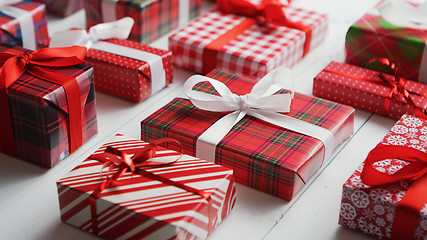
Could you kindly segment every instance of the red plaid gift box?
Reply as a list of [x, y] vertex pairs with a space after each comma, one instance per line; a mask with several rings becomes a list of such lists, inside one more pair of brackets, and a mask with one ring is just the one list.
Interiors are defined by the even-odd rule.
[[[83, 230], [94, 233], [104, 238], [111, 239], [203, 239], [227, 216], [234, 206], [236, 193], [232, 170], [203, 160], [186, 155], [179, 157], [179, 153], [162, 148], [157, 149], [154, 160], [159, 159], [170, 161], [180, 158], [171, 164], [162, 166], [153, 166], [144, 170], [125, 173], [115, 181], [112, 186], [107, 188], [94, 196], [93, 192], [98, 190], [100, 185], [108, 180], [105, 174], [100, 175], [104, 163], [90, 158], [106, 152], [107, 147], [133, 154], [149, 144], [139, 140], [134, 140], [121, 135], [116, 135], [110, 142], [105, 144], [90, 157], [57, 182], [62, 220]], [[202, 192], [204, 196], [190, 192], [187, 188]], [[109, 175], [115, 175], [119, 170], [109, 170]]]
[[150, 1], [130, 0], [84, 0], [84, 6], [86, 14], [86, 23], [88, 28], [99, 23], [113, 21], [128, 16], [132, 17], [135, 21], [135, 25], [132, 29], [129, 39], [135, 41], [142, 43], [147, 44], [157, 39], [175, 29], [179, 26], [183, 26], [190, 19], [197, 17], [200, 13], [201, 9], [201, 0], [154, 0]]
[[[323, 159], [325, 148], [320, 140], [274, 125], [253, 117], [246, 116], [234, 126], [232, 130], [216, 145], [215, 154], [215, 163], [234, 169], [236, 181], [245, 185], [289, 200], [303, 188], [305, 183], [315, 174], [326, 160]], [[186, 99], [177, 98], [141, 122], [142, 140], [149, 140], [164, 137], [172, 137], [180, 140], [185, 154], [196, 155], [196, 144], [198, 137], [214, 124], [217, 120], [227, 114], [223, 112], [211, 112], [199, 109]], [[296, 93], [293, 99], [290, 112], [284, 115], [316, 125], [331, 131], [335, 138], [334, 148], [348, 138], [353, 133], [354, 109], [350, 107], [306, 95]], [[234, 93], [241, 95], [248, 93], [255, 84], [254, 80], [218, 71], [214, 71], [206, 76], [224, 83]], [[216, 93], [209, 84], [203, 83], [195, 88], [196, 90], [214, 94]], [[167, 146], [177, 150], [178, 146], [172, 143]], [[287, 92], [283, 89], [282, 94]]]
[[426, 48], [427, 40], [427, 31], [394, 25], [383, 18], [379, 13], [377, 7], [365, 15], [349, 28], [346, 38], [346, 62], [356, 65], [365, 67], [372, 58], [379, 57], [383, 57], [396, 60], [400, 64], [403, 77], [417, 81], [427, 83], [427, 52]]
[[[400, 220], [400, 223], [405, 222], [403, 226], [411, 222], [416, 224], [414, 233], [402, 229], [401, 234], [410, 234], [404, 237], [392, 236], [394, 229], [401, 227], [396, 216], [398, 209], [414, 184], [412, 180], [402, 180], [391, 183], [370, 187], [362, 179], [362, 172], [366, 167], [366, 163], [362, 163], [344, 184], [342, 198], [339, 223], [346, 227], [367, 233], [381, 239], [414, 239], [424, 239], [427, 235], [427, 227], [426, 229], [427, 217], [426, 212], [427, 206], [427, 202], [423, 203], [424, 207], [416, 211], [416, 217], [412, 220], [409, 214]], [[414, 149], [419, 150], [421, 154], [427, 153], [427, 121], [410, 115], [403, 115], [402, 117], [382, 140], [379, 146], [394, 147]], [[386, 159], [376, 162], [372, 165], [376, 170], [388, 175], [396, 174], [410, 163], [407, 161], [391, 158], [393, 159]]]
[[4, 42], [34, 50], [36, 49], [36, 44], [48, 37], [47, 19], [45, 9], [45, 5], [28, 1], [21, 2], [8, 5], [2, 5], [5, 3], [0, 3], [0, 42]]
[[[243, 32], [238, 31], [239, 35], [227, 36], [235, 33], [236, 29], [241, 29], [242, 24], [247, 24], [248, 18], [241, 16], [229, 14], [215, 10], [207, 13], [176, 33], [169, 37], [169, 49], [173, 52], [176, 66], [205, 74], [215, 68], [243, 76], [259, 79], [277, 67], [284, 65], [291, 67], [303, 58], [305, 52], [306, 32], [299, 30], [258, 21], [243, 28]], [[326, 15], [289, 6], [283, 9], [288, 19], [292, 21], [303, 25], [310, 29], [311, 39], [309, 49], [315, 48], [325, 39], [327, 31], [327, 19]], [[216, 41], [224, 37], [228, 39], [211, 51], [212, 44], [217, 45]], [[250, 0], [255, 4], [259, 4], [259, 0]], [[212, 51], [216, 56], [210, 56]]]
[[62, 17], [65, 17], [81, 9], [83, 9], [83, 0], [34, 0], [32, 1], [43, 3], [47, 6], [46, 7], [48, 13]]
[[[381, 79], [379, 72], [363, 68], [348, 64], [335, 62], [332, 62], [314, 78], [313, 87], [313, 95], [331, 100], [358, 108], [383, 115], [393, 118], [398, 119], [405, 113], [413, 114], [414, 111], [401, 94], [391, 100], [391, 104], [389, 104], [389, 108], [385, 107], [393, 87], [389, 83]], [[404, 85], [407, 90], [410, 94], [410, 97], [414, 103], [415, 107], [425, 112], [427, 108], [427, 85], [418, 82], [407, 80]], [[383, 75], [388, 79], [393, 81], [393, 76], [389, 75]]]
[[[73, 151], [72, 141], [84, 143], [97, 134], [97, 124], [95, 100], [92, 73], [92, 68], [86, 65], [80, 64], [72, 66], [49, 68], [62, 75], [60, 79], [52, 79], [60, 82], [64, 80], [63, 75], [67, 75], [75, 79], [79, 92], [80, 99], [70, 92], [66, 93], [63, 86], [34, 76], [26, 72], [7, 88], [5, 96], [4, 89], [0, 89], [1, 97], [6, 96], [9, 107], [13, 134], [12, 133], [14, 149], [9, 148], [0, 141], [0, 147], [1, 151], [15, 156], [21, 159], [47, 167], [53, 166]], [[0, 44], [0, 56], [6, 52], [19, 54], [23, 58], [32, 52], [20, 47], [16, 47], [6, 44]], [[73, 115], [74, 119], [81, 118], [81, 126], [70, 130], [71, 112], [69, 101], [76, 102], [78, 114]], [[2, 131], [2, 138], [6, 137], [6, 123]], [[81, 139], [75, 139], [79, 135], [76, 130], [81, 131]], [[3, 112], [2, 125], [7, 117]], [[7, 71], [13, 71], [9, 63]], [[34, 70], [34, 66], [27, 66], [27, 72], [30, 67]], [[61, 59], [62, 55], [58, 55], [57, 59]], [[2, 139], [7, 142], [11, 139]]]
[[[107, 43], [116, 45], [119, 49], [112, 54], [112, 45], [106, 46], [105, 51], [92, 48], [89, 49], [85, 59], [86, 63], [93, 67], [96, 90], [124, 98], [132, 101], [139, 102], [147, 98], [172, 82], [173, 77], [172, 52], [155, 48], [132, 41], [124, 39], [109, 39], [100, 41], [101, 45]], [[160, 69], [152, 69], [148, 60], [155, 60], [157, 59], [162, 62]], [[49, 39], [41, 43], [42, 48], [49, 46]], [[164, 73], [153, 75], [152, 70], [157, 72], [161, 71]], [[138, 59], [146, 59], [146, 62]], [[162, 78], [157, 79], [158, 75]], [[131, 55], [134, 57], [126, 57]]]

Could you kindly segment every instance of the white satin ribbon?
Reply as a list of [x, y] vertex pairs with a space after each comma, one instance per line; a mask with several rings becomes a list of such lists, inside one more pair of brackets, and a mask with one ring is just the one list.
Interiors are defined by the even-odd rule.
[[[214, 162], [215, 160], [215, 152], [216, 146], [239, 121], [246, 115], [252, 116], [283, 128], [319, 139], [324, 144], [325, 150], [324, 162], [330, 159], [335, 145], [333, 133], [329, 130], [301, 120], [287, 116], [281, 113], [289, 112], [293, 95], [293, 81], [289, 68], [281, 67], [268, 74], [259, 81], [253, 88], [249, 94], [241, 96], [232, 93], [225, 84], [210, 78], [198, 75], [192, 76], [184, 83], [183, 90], [194, 105], [201, 109], [209, 111], [218, 112], [233, 111], [217, 121], [209, 128], [197, 139], [196, 148], [196, 156]], [[191, 90], [195, 85], [205, 81], [211, 83], [220, 96], [217, 96], [199, 91]], [[291, 90], [292, 93], [272, 95], [277, 91], [283, 88]]]
[[152, 79], [151, 84], [152, 95], [166, 86], [166, 76], [161, 56], [151, 53], [111, 43], [100, 40], [112, 39], [110, 38], [126, 39], [129, 35], [134, 22], [134, 21], [131, 17], [127, 17], [120, 20], [113, 22], [99, 24], [90, 28], [88, 33], [84, 30], [69, 30], [55, 33], [52, 37], [49, 47], [66, 47], [76, 45], [83, 46], [94, 49], [146, 62], [149, 64]]
[[9, 5], [14, 3], [21, 2], [16, 0], [8, 0], [0, 2], [0, 12], [13, 18], [17, 19], [20, 25], [21, 32], [22, 36], [22, 41], [23, 47], [32, 50], [36, 50], [36, 37], [33, 18], [29, 12]]

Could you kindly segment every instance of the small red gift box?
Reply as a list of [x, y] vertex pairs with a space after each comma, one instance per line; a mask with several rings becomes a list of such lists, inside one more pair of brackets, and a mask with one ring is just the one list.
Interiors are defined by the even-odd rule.
[[2, 5], [0, 2], [0, 42], [3, 42], [18, 46], [22, 46], [35, 51], [38, 42], [48, 38], [47, 19], [45, 9], [45, 5], [29, 1], [24, 1], [9, 5]]
[[149, 1], [131, 0], [124, 1], [106, 0], [84, 0], [84, 5], [86, 16], [86, 24], [88, 28], [100, 23], [114, 21], [129, 16], [135, 20], [135, 24], [130, 34], [129, 39], [140, 43], [147, 44], [161, 37], [180, 26], [182, 26], [191, 19], [197, 17], [200, 13], [202, 0], [153, 0]]
[[[0, 124], [3, 128], [0, 137], [0, 148], [2, 152], [47, 167], [51, 167], [75, 150], [82, 144], [97, 134], [97, 122], [92, 70], [89, 66], [82, 64], [86, 48], [74, 47], [59, 49], [44, 49], [33, 52], [19, 47], [15, 47], [2, 43], [0, 47], [0, 54], [4, 62], [1, 66], [9, 73], [17, 70], [21, 74], [19, 67], [25, 66], [25, 70], [18, 79], [10, 79], [10, 74], [0, 75], [0, 79], [7, 86], [0, 89], [0, 109], [3, 115], [0, 120]], [[21, 64], [14, 66], [12, 58], [18, 58]], [[51, 65], [56, 67], [45, 67]]]
[[[305, 183], [311, 178], [328, 159], [324, 159], [325, 148], [321, 140], [272, 124], [251, 116], [246, 116], [236, 124], [216, 146], [214, 154], [210, 160], [234, 170], [236, 181], [262, 191], [290, 200], [303, 188]], [[200, 109], [195, 106], [187, 99], [177, 98], [141, 122], [142, 139], [146, 141], [163, 137], [172, 137], [180, 140], [183, 147], [184, 153], [196, 156], [200, 147], [198, 139], [205, 131], [221, 118], [228, 112], [211, 112]], [[354, 109], [350, 107], [307, 95], [295, 93], [289, 113], [277, 115], [285, 116], [302, 124], [314, 125], [324, 131], [328, 129], [335, 138], [332, 148], [336, 147], [352, 135], [353, 129]], [[255, 84], [255, 80], [241, 77], [218, 71], [214, 71], [206, 76], [217, 80], [227, 85], [231, 92], [241, 95], [247, 94]], [[195, 90], [215, 95], [215, 92], [208, 83], [200, 83]], [[169, 148], [178, 149], [178, 145], [167, 144]], [[282, 89], [280, 93], [287, 94], [287, 90]]]
[[[427, 121], [410, 115], [404, 115], [388, 133], [377, 147], [368, 156], [367, 161], [378, 155], [385, 155], [373, 163], [369, 162], [362, 163], [345, 183], [343, 187], [339, 224], [374, 236], [381, 239], [424, 239], [427, 235], [427, 201], [423, 194], [416, 194], [414, 203], [408, 204], [410, 192], [414, 193], [414, 187], [421, 179], [415, 181], [398, 177], [407, 174], [409, 169], [404, 169], [413, 165], [416, 171], [424, 171], [427, 149]], [[396, 181], [374, 186], [366, 185], [370, 182], [365, 182], [367, 177], [378, 179], [397, 177]], [[371, 166], [374, 171], [379, 171], [374, 175], [366, 172], [367, 166]], [[410, 206], [422, 206], [416, 210]], [[407, 152], [416, 152], [413, 156]], [[414, 175], [424, 176], [418, 172]], [[425, 158], [414, 158], [418, 155]], [[404, 161], [404, 157], [412, 156]], [[401, 157], [391, 157], [393, 154]], [[421, 160], [424, 164], [419, 166]]]
[[[157, 146], [156, 155], [145, 164], [151, 161], [150, 167], [135, 166], [133, 171], [129, 170], [122, 174], [121, 170], [128, 167], [121, 168], [117, 166], [101, 174], [104, 162], [114, 158], [113, 154], [105, 155], [108, 150], [119, 151], [131, 155], [135, 154], [133, 162], [138, 166], [136, 157], [138, 151], [143, 151], [149, 144], [139, 140], [135, 140], [118, 134], [109, 142], [105, 144], [62, 179], [57, 182], [62, 221], [107, 239], [204, 239], [230, 212], [234, 206], [236, 198], [236, 193], [232, 170], [206, 161], [163, 148]], [[163, 162], [154, 166], [153, 161]], [[105, 189], [101, 185], [108, 185]]]
[[[404, 114], [414, 114], [414, 109], [407, 102], [401, 94], [395, 97], [390, 98], [389, 95], [393, 90], [393, 86], [381, 79], [379, 72], [344, 63], [332, 62], [314, 78], [313, 87], [313, 95], [331, 100], [365, 110], [387, 116], [393, 118], [398, 119]], [[417, 109], [424, 111], [427, 109], [427, 85], [409, 80], [405, 80], [404, 86]], [[394, 81], [394, 76], [382, 74], [387, 80]]]
[[[169, 49], [173, 52], [176, 66], [205, 74], [214, 69], [220, 70], [255, 79], [259, 79], [277, 67], [285, 65], [291, 67], [301, 60], [305, 54], [322, 43], [327, 33], [327, 16], [319, 13], [298, 8], [287, 6], [275, 10], [285, 12], [287, 26], [279, 26], [283, 23], [274, 24], [258, 20], [257, 17], [247, 17], [226, 13], [216, 10], [207, 13], [169, 37]], [[241, 1], [243, 5], [261, 3], [257, 0]], [[244, 7], [230, 7], [238, 10]], [[220, 1], [227, 3], [229, 1]]]
[[[95, 86], [96, 90], [124, 98], [136, 102], [140, 102], [147, 98], [172, 82], [173, 75], [172, 52], [155, 48], [132, 41], [121, 39], [111, 39], [99, 41], [106, 43], [113, 44], [117, 46], [116, 54], [91, 48], [88, 51], [85, 59], [86, 63], [93, 67]], [[147, 60], [156, 60], [156, 58], [163, 63], [161, 65], [157, 64], [159, 69], [152, 68]], [[49, 39], [40, 44], [46, 48], [49, 44]], [[110, 50], [114, 47], [109, 46], [104, 50]], [[146, 61], [139, 60], [143, 56]], [[156, 71], [157, 74], [153, 74], [151, 70]], [[130, 54], [133, 58], [127, 57]]]

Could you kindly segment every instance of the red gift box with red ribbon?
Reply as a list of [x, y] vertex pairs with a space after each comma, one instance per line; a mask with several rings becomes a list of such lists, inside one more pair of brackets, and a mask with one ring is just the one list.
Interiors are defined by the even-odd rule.
[[105, 144], [63, 178], [57, 182], [62, 221], [107, 239], [204, 239], [233, 209], [236, 198], [236, 192], [232, 170], [209, 162], [160, 147], [155, 145], [165, 141], [178, 141], [170, 139], [158, 139], [149, 144], [145, 142], [117, 134], [112, 140]]
[[51, 167], [75, 150], [88, 140], [97, 134], [97, 123], [92, 68], [82, 63], [87, 49], [78, 47], [43, 49], [33, 52], [23, 48], [6, 44], [0, 44], [0, 62], [2, 63], [0, 71], [0, 112], [4, 115], [0, 119], [0, 124], [3, 128], [0, 137], [0, 150], [5, 153], [46, 167]]
[[[420, 117], [425, 117], [427, 106], [427, 85], [417, 82], [405, 79], [400, 77], [398, 72], [392, 75], [380, 73], [380, 72], [344, 63], [332, 62], [314, 78], [313, 87], [313, 95], [331, 100], [365, 110], [393, 118], [398, 119], [404, 114], [415, 114]], [[387, 61], [386, 59], [377, 59]]]
[[427, 120], [404, 114], [377, 146], [368, 155], [366, 160], [357, 169], [345, 183], [343, 187], [339, 224], [374, 236], [381, 239], [424, 239], [427, 235], [427, 198], [426, 194], [427, 150]]
[[220, 70], [255, 79], [259, 79], [274, 69], [283, 65], [291, 67], [302, 59], [304, 55], [322, 43], [326, 36], [328, 26], [327, 25], [327, 15], [282, 4], [279, 0], [262, 1], [256, 0], [224, 0], [218, 2], [218, 8], [200, 17], [186, 27], [169, 37], [169, 49], [173, 52], [176, 66], [205, 74], [216, 68]]

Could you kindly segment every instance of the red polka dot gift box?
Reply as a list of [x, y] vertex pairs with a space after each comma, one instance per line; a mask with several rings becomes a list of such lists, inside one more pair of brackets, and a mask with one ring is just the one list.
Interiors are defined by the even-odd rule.
[[404, 114], [401, 119], [396, 123], [383, 139], [367, 156], [365, 162], [361, 164], [345, 183], [343, 187], [339, 224], [349, 228], [363, 232], [381, 239], [425, 239], [427, 235], [427, 197], [426, 193], [427, 151], [427, 120]]
[[61, 17], [65, 17], [82, 9], [83, 9], [83, 0], [34, 0], [32, 1], [43, 3], [46, 5], [47, 13], [55, 15]]
[[214, 69], [220, 70], [255, 79], [259, 79], [277, 67], [284, 65], [291, 68], [313, 49], [320, 45], [327, 35], [327, 15], [294, 7], [292, 5], [268, 4], [263, 7], [259, 6], [260, 0], [241, 1], [235, 0], [217, 0], [218, 8], [205, 14], [169, 37], [169, 49], [173, 52], [176, 66], [200, 73], [205, 74]]
[[158, 240], [181, 239], [206, 239], [207, 235], [215, 229], [233, 209], [236, 199], [236, 191], [232, 170], [210, 162], [161, 147], [156, 145], [165, 141], [178, 141], [171, 139], [157, 139], [149, 143], [118, 134], [57, 182], [61, 220], [80, 229], [106, 239], [154, 239]]
[[[141, 138], [145, 141], [165, 137], [180, 139], [184, 153], [206, 159], [234, 170], [236, 182], [288, 200], [292, 199], [304, 186], [330, 160], [331, 152], [353, 134], [354, 108], [330, 101], [285, 90], [286, 84], [281, 85], [283, 80], [288, 79], [283, 69], [277, 69], [259, 81], [215, 70], [206, 76], [194, 75], [184, 83], [184, 92], [191, 99], [176, 98], [141, 122]], [[178, 145], [171, 143], [166, 146], [172, 149], [179, 149]]]
[[[140, 102], [157, 92], [161, 90], [172, 82], [173, 76], [172, 52], [155, 48], [132, 41], [124, 39], [106, 39], [108, 40], [97, 41], [92, 48], [89, 48], [85, 59], [86, 63], [93, 67], [95, 86], [96, 90], [117, 96], [135, 102]], [[49, 40], [45, 40], [40, 44], [45, 47], [49, 45]]]
[[[427, 101], [427, 85], [400, 77], [399, 70], [395, 68], [388, 74], [344, 63], [332, 62], [314, 78], [313, 87], [313, 95], [352, 106], [367, 111], [398, 119], [404, 114], [413, 114], [422, 117], [426, 117]], [[377, 59], [392, 64], [389, 59]], [[385, 71], [388, 67], [383, 66]]]

